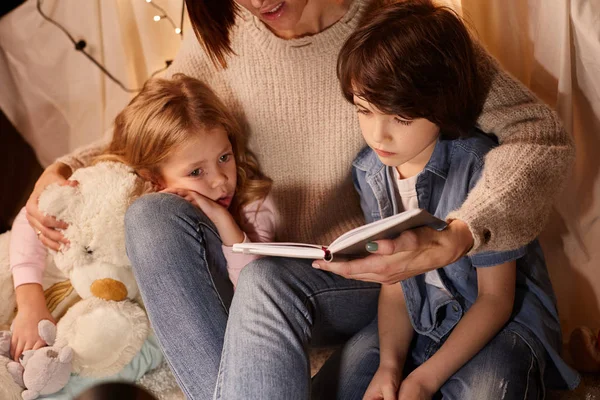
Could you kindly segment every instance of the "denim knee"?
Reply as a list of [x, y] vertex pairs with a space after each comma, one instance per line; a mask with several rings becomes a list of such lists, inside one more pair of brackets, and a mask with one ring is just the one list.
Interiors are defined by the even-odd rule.
[[125, 226], [127, 233], [134, 236], [138, 233], [143, 233], [148, 230], [152, 230], [153, 233], [158, 234], [170, 228], [178, 218], [189, 218], [191, 224], [205, 223], [212, 227], [215, 225], [197, 208], [184, 199], [175, 195], [163, 193], [152, 193], [140, 197], [131, 204], [125, 214]]
[[544, 390], [540, 366], [533, 352], [527, 343], [517, 334], [509, 330], [503, 330], [492, 341], [445, 383], [441, 390], [445, 399], [475, 400], [484, 399], [512, 400], [517, 399], [530, 400], [542, 398]]

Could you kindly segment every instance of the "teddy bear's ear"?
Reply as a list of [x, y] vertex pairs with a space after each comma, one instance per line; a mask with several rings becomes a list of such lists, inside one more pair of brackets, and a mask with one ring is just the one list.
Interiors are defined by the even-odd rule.
[[57, 184], [52, 184], [45, 189], [40, 196], [38, 203], [39, 209], [44, 213], [53, 216], [58, 219], [70, 223], [70, 215], [74, 215], [70, 211], [77, 207], [82, 202], [78, 193], [79, 190], [77, 186], [73, 186], [67, 185], [61, 186]]

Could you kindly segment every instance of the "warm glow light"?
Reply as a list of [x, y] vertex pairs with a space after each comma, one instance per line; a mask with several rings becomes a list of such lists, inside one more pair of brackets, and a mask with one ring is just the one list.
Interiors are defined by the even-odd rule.
[[157, 15], [155, 15], [153, 19], [155, 20], [153, 21], [157, 21], [157, 22], [161, 20], [161, 16]]
[[146, 0], [147, 3], [151, 3], [153, 1], [151, 0]]
[[175, 31], [176, 34], [180, 34], [181, 33], [181, 29], [180, 28], [176, 28]]

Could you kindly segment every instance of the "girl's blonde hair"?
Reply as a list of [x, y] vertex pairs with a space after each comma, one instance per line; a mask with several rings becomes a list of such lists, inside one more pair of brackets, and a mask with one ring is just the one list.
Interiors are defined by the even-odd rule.
[[118, 161], [130, 166], [144, 179], [160, 177], [160, 165], [171, 155], [173, 151], [195, 135], [219, 127], [225, 130], [231, 143], [237, 167], [237, 188], [230, 210], [238, 222], [242, 208], [251, 202], [264, 199], [271, 189], [272, 181], [260, 172], [256, 158], [246, 147], [246, 138], [240, 125], [212, 90], [205, 84], [198, 80], [182, 74], [176, 74], [170, 79], [154, 78], [147, 81], [142, 90], [115, 119], [113, 137], [108, 147], [95, 161]]

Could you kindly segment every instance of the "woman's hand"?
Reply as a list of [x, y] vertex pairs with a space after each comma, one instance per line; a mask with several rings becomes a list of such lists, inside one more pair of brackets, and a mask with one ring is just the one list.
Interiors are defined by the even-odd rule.
[[59, 251], [61, 243], [68, 244], [68, 240], [56, 229], [65, 229], [69, 226], [65, 222], [56, 220], [54, 217], [43, 214], [38, 207], [38, 201], [41, 194], [46, 187], [51, 184], [56, 183], [60, 185], [69, 185], [76, 186], [78, 182], [66, 180], [72, 173], [71, 169], [63, 163], [55, 163], [46, 168], [35, 184], [35, 187], [26, 204], [26, 216], [29, 223], [37, 233], [40, 240], [44, 245], [50, 249]]
[[398, 392], [402, 379], [401, 372], [396, 369], [380, 366], [371, 381], [364, 395], [363, 400], [397, 400], [398, 396]]
[[24, 284], [17, 287], [17, 296], [18, 312], [13, 322], [12, 329], [12, 335], [10, 352], [11, 358], [17, 361], [22, 353], [27, 350], [35, 350], [47, 345], [45, 341], [39, 336], [38, 323], [42, 320], [46, 319], [56, 324], [46, 305], [42, 287], [38, 284]]
[[351, 279], [388, 284], [393, 284], [411, 277], [451, 264], [466, 254], [472, 246], [474, 241], [468, 226], [460, 220], [452, 220], [445, 230], [438, 231], [428, 227], [418, 228], [406, 231], [396, 238], [389, 240], [381, 240], [369, 244], [377, 247], [369, 249], [373, 254], [364, 258], [343, 262], [334, 262], [328, 263], [322, 260], [318, 260], [313, 263], [313, 267], [335, 273], [344, 277]]

